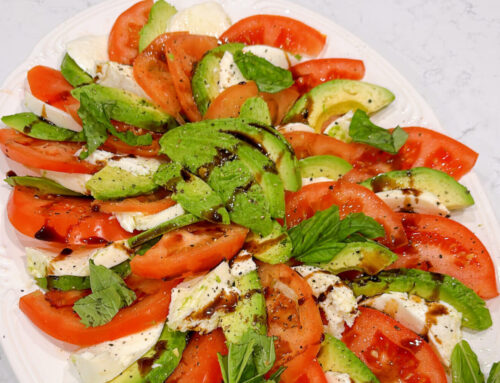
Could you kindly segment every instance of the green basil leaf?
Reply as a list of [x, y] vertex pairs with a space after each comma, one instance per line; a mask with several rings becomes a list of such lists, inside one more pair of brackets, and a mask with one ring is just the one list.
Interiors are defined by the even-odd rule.
[[488, 383], [500, 383], [500, 362], [497, 362], [492, 365], [487, 382]]
[[408, 136], [406, 132], [398, 126], [393, 130], [392, 135], [389, 130], [379, 127], [371, 122], [366, 112], [358, 109], [353, 116], [349, 128], [349, 134], [354, 142], [360, 142], [377, 148], [392, 154], [396, 154], [406, 141]]
[[372, 218], [362, 213], [351, 213], [345, 218], [340, 222], [338, 230], [336, 236], [337, 241], [343, 241], [353, 234], [358, 233], [370, 239], [381, 237], [385, 236], [385, 230], [383, 226]]
[[485, 380], [480, 368], [477, 356], [472, 350], [467, 341], [463, 340], [456, 344], [451, 355], [451, 374], [453, 383], [484, 383]]
[[324, 242], [312, 248], [306, 252], [296, 257], [296, 259], [306, 264], [328, 263], [341, 251], [343, 250], [346, 245], [345, 243], [335, 241], [334, 239], [330, 241]]
[[142, 135], [136, 135], [131, 131], [122, 132], [118, 132], [114, 126], [111, 123], [108, 127], [109, 134], [110, 133], [125, 143], [132, 146], [144, 146], [151, 145], [152, 141], [152, 137], [149, 133]]

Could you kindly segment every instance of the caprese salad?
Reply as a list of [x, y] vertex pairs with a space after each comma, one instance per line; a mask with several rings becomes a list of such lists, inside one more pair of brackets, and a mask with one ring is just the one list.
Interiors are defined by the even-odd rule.
[[[67, 44], [59, 69], [37, 65], [28, 71], [24, 112], [2, 117], [5, 128], [0, 130], [0, 146], [6, 157], [25, 166], [25, 174], [7, 173], [5, 180], [12, 188], [6, 212], [11, 223], [22, 234], [39, 240], [39, 247], [26, 247], [26, 266], [39, 288], [19, 299], [20, 310], [45, 334], [81, 348], [68, 358], [74, 374], [81, 382], [328, 383], [448, 382], [486, 382], [475, 353], [461, 336], [463, 331], [483, 331], [493, 324], [485, 300], [499, 296], [494, 266], [487, 249], [469, 229], [452, 219], [455, 211], [474, 205], [473, 195], [458, 180], [473, 167], [478, 153], [451, 138], [425, 127], [379, 127], [369, 117], [390, 105], [396, 96], [386, 87], [362, 81], [366, 70], [361, 59], [319, 58], [328, 38], [311, 26], [285, 16], [253, 15], [233, 23], [219, 3], [207, 2], [179, 10], [163, 0], [143, 0], [123, 11], [106, 36], [83, 36]], [[500, 365], [496, 362], [488, 373], [488, 382], [500, 382]]]

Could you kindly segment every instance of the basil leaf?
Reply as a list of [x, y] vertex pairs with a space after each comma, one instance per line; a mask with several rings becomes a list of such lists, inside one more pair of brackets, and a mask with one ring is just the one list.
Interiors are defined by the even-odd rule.
[[500, 362], [497, 362], [492, 365], [487, 382], [488, 383], [500, 383]]
[[294, 81], [291, 72], [282, 68], [276, 66], [263, 58], [257, 56], [250, 52], [243, 53], [242, 51], [237, 51], [233, 56], [236, 64], [246, 80], [252, 80], [256, 82], [259, 91], [271, 93], [275, 93], [288, 88], [293, 85]]
[[351, 213], [345, 218], [340, 222], [338, 230], [336, 236], [337, 241], [344, 241], [350, 236], [356, 233], [359, 233], [368, 238], [372, 239], [385, 236], [385, 230], [383, 226], [372, 218], [362, 213]]
[[392, 135], [389, 130], [379, 127], [371, 122], [366, 112], [358, 109], [353, 116], [349, 128], [349, 134], [354, 142], [360, 142], [377, 148], [392, 154], [396, 154], [406, 141], [408, 136], [406, 132], [398, 126], [393, 130]]
[[451, 374], [453, 383], [484, 383], [485, 381], [483, 374], [480, 369], [480, 368], [477, 356], [472, 350], [469, 344], [464, 339], [462, 341], [456, 344], [451, 355]]
[[332, 240], [320, 244], [316, 246], [304, 253], [294, 258], [306, 264], [327, 263], [331, 261], [339, 252], [343, 250], [346, 245], [345, 243], [334, 241], [336, 240]]
[[109, 134], [110, 133], [125, 143], [132, 146], [146, 146], [151, 144], [153, 140], [151, 134], [136, 135], [131, 131], [121, 132], [117, 131], [115, 127], [111, 123], [108, 127]]

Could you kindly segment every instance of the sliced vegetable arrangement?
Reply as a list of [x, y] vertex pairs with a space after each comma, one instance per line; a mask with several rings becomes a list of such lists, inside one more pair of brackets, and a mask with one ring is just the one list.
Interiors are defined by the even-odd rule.
[[[316, 29], [290, 17], [254, 14], [233, 24], [219, 3], [207, 2], [180, 11], [163, 0], [145, 0], [133, 5], [117, 18], [108, 36], [88, 36], [69, 42], [59, 70], [38, 65], [27, 73], [26, 111], [1, 118], [6, 127], [0, 130], [0, 147], [6, 156], [30, 169], [30, 175], [9, 172], [5, 180], [12, 188], [7, 210], [10, 223], [22, 234], [40, 240], [38, 247], [26, 247], [27, 269], [40, 288], [20, 298], [19, 307], [35, 326], [53, 338], [81, 347], [68, 358], [74, 375], [82, 382], [329, 383], [448, 382], [486, 382], [476, 355], [462, 336], [462, 331], [485, 331], [493, 322], [484, 300], [499, 296], [493, 260], [479, 239], [468, 228], [453, 220], [454, 212], [474, 205], [474, 198], [460, 180], [478, 159], [474, 151], [451, 138], [424, 127], [378, 127], [369, 118], [392, 103], [396, 96], [383, 86], [362, 81], [366, 70], [362, 60], [320, 57], [328, 38]], [[496, 382], [500, 376], [497, 362], [491, 370], [488, 382]]]

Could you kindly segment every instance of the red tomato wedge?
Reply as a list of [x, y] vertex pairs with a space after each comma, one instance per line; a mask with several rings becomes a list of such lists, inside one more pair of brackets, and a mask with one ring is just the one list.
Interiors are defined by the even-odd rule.
[[340, 180], [336, 182], [326, 182], [310, 184], [303, 187], [298, 192], [286, 192], [285, 198], [286, 208], [286, 219], [289, 227], [295, 226], [303, 220], [312, 217], [316, 211], [324, 210], [333, 205], [339, 206], [340, 217], [342, 218], [351, 213], [361, 212], [373, 218], [383, 226], [386, 232], [386, 237], [379, 242], [392, 248], [396, 248], [404, 245], [408, 242], [401, 222], [401, 218], [395, 213], [373, 192], [359, 185]]
[[265, 292], [268, 327], [268, 335], [278, 337], [275, 341], [276, 360], [272, 370], [274, 370], [281, 366], [288, 366], [281, 378], [283, 382], [293, 382], [303, 373], [305, 368], [312, 362], [319, 350], [323, 331], [323, 326], [319, 310], [314, 299], [310, 285], [292, 269], [284, 264], [273, 265], [260, 263], [258, 269], [259, 276]]
[[224, 42], [240, 42], [249, 45], [263, 44], [281, 48], [289, 52], [311, 56], [316, 56], [322, 51], [326, 41], [326, 36], [315, 29], [297, 20], [288, 17], [273, 15], [255, 15], [242, 19], [234, 24], [220, 36], [220, 40]]
[[60, 71], [44, 66], [36, 66], [27, 72], [28, 82], [31, 92], [35, 97], [44, 102], [68, 113], [79, 123], [81, 124], [81, 120], [77, 114], [80, 104], [78, 100], [71, 95], [72, 85], [67, 82]]
[[364, 77], [365, 71], [365, 67], [363, 61], [354, 59], [336, 58], [327, 58], [325, 59], [319, 59], [302, 62], [291, 67], [290, 69], [299, 89], [302, 94], [307, 92], [316, 86], [327, 81], [338, 79], [343, 79], [360, 80]]
[[219, 364], [217, 354], [227, 355], [228, 351], [225, 343], [225, 339], [222, 330], [218, 329], [209, 334], [205, 335], [194, 334], [182, 355], [181, 361], [170, 377], [166, 381], [166, 383], [218, 383], [222, 382], [222, 375]]
[[129, 145], [117, 138], [113, 136], [109, 136], [105, 143], [99, 148], [113, 153], [120, 154], [130, 154], [145, 157], [151, 158], [158, 157], [160, 148], [159, 139], [153, 138], [152, 144], [147, 146], [135, 146]]
[[256, 83], [252, 81], [248, 81], [248, 82], [232, 86], [226, 89], [217, 96], [211, 103], [203, 118], [205, 119], [232, 118], [238, 117], [240, 112], [241, 107], [247, 99], [258, 96], [259, 92]]
[[51, 305], [58, 308], [63, 307], [73, 306], [75, 302], [91, 293], [90, 289], [85, 290], [72, 290], [66, 291], [52, 290], [45, 292], [45, 299], [48, 300]]
[[0, 148], [7, 157], [26, 166], [38, 169], [50, 170], [54, 171], [72, 173], [94, 173], [98, 171], [98, 167], [88, 162], [80, 160], [75, 154], [78, 150], [82, 148], [82, 144], [76, 143], [39, 140], [22, 134], [12, 129], [0, 129]]
[[114, 24], [109, 35], [108, 46], [108, 53], [110, 60], [123, 64], [132, 65], [138, 53], [139, 39], [139, 33], [143, 26], [147, 23], [149, 14], [154, 2], [151, 0], [144, 0], [135, 4], [122, 13], [117, 19]]
[[319, 363], [314, 359], [305, 369], [305, 373], [296, 380], [295, 379], [295, 383], [328, 383], [325, 374], [322, 369]]
[[148, 278], [168, 278], [187, 275], [211, 269], [224, 259], [229, 260], [240, 250], [248, 232], [247, 228], [235, 225], [223, 225], [207, 223], [199, 223], [164, 234], [162, 239], [143, 255], [134, 257], [131, 262], [131, 270], [136, 274]]
[[73, 311], [72, 307], [63, 307], [59, 308], [52, 306], [41, 291], [36, 291], [20, 298], [19, 307], [24, 313], [40, 330], [57, 339], [68, 343], [80, 346], [91, 346], [105, 341], [109, 341], [142, 331], [166, 319], [169, 307], [171, 295], [171, 290], [180, 281], [167, 281], [157, 285], [156, 291], [145, 294], [138, 290], [139, 298], [131, 305], [120, 310], [114, 318], [106, 324], [96, 327], [87, 327], [80, 321], [80, 317]]
[[70, 245], [93, 244], [104, 244], [108, 242], [129, 238], [131, 234], [122, 229], [117, 220], [112, 215], [93, 211], [90, 199], [86, 198], [55, 196], [37, 196], [35, 189], [15, 187], [12, 192], [7, 207], [8, 217], [12, 225], [23, 234], [42, 240], [51, 242], [66, 243]]
[[176, 33], [166, 33], [159, 36], [142, 52], [136, 58], [133, 65], [134, 77], [137, 82], [149, 96], [156, 103], [169, 114], [178, 120], [183, 121], [180, 117], [181, 106], [178, 100], [172, 77], [168, 67], [166, 56], [166, 41], [171, 37], [186, 34], [182, 32]]
[[276, 93], [269, 93], [261, 92], [260, 95], [266, 102], [269, 108], [273, 125], [278, 125], [283, 119], [287, 113], [291, 108], [295, 102], [300, 96], [300, 94], [296, 86], [292, 86], [288, 88]]
[[420, 337], [390, 317], [374, 309], [360, 307], [361, 314], [357, 317], [352, 327], [347, 329], [343, 335], [342, 340], [372, 371], [382, 383], [398, 383], [402, 382], [415, 383], [447, 383], [446, 373], [437, 356], [429, 345]]
[[415, 268], [449, 275], [459, 280], [472, 289], [481, 297], [485, 299], [493, 298], [499, 295], [496, 281], [495, 268], [492, 260], [487, 250], [476, 235], [460, 223], [444, 217], [419, 214], [405, 214], [399, 213], [409, 241], [408, 245], [396, 250], [400, 258], [389, 268]]
[[154, 214], [166, 209], [176, 204], [177, 203], [170, 198], [166, 197], [165, 193], [157, 192], [157, 193], [128, 198], [117, 201], [106, 201], [94, 200], [91, 205], [100, 212], [105, 213], [128, 212], [141, 212], [145, 214]]

